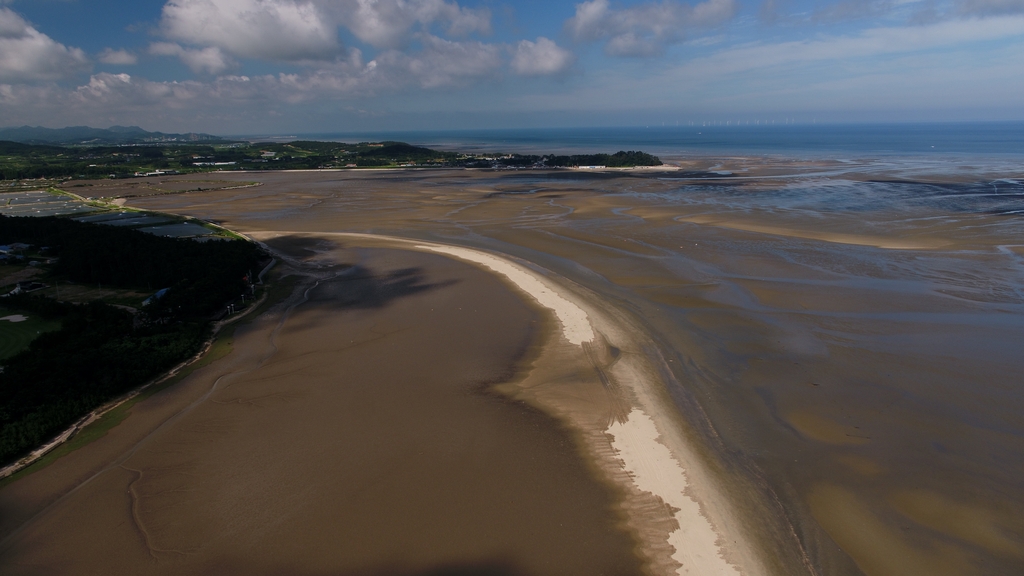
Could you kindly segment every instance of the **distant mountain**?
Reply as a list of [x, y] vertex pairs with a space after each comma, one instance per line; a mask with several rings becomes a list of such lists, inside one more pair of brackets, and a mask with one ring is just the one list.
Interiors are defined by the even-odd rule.
[[121, 126], [113, 126], [107, 129], [103, 129], [79, 126], [56, 129], [39, 127], [21, 126], [23, 127], [0, 128], [0, 140], [30, 144], [93, 145], [107, 145], [145, 143], [220, 142], [226, 139], [213, 135], [197, 133], [175, 134], [148, 131], [136, 126], [125, 127]]

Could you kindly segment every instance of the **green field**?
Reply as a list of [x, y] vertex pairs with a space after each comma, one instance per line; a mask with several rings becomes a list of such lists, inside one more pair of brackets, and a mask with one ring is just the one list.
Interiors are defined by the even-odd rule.
[[[0, 320], [0, 361], [4, 361], [22, 351], [39, 335], [44, 332], [57, 330], [61, 327], [59, 322], [42, 320], [35, 315], [24, 314], [28, 319], [21, 322], [13, 322], [6, 320]], [[0, 307], [0, 319], [8, 316], [22, 314], [20, 312]]]

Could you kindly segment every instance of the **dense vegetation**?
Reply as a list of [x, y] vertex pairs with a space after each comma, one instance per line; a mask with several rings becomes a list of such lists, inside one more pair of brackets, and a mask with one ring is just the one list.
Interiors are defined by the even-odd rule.
[[185, 239], [166, 238], [122, 228], [84, 223], [62, 218], [0, 217], [0, 244], [21, 242], [49, 248], [49, 253], [59, 258], [52, 269], [55, 273], [75, 282], [148, 290], [171, 289], [155, 310], [180, 316], [200, 316], [212, 314], [225, 302], [239, 295], [244, 285], [243, 278], [257, 266], [261, 256], [257, 245], [241, 241], [218, 241], [201, 243]]
[[142, 384], [198, 351], [206, 335], [206, 325], [200, 322], [153, 324], [133, 328], [133, 316], [128, 312], [99, 302], [83, 305], [60, 303], [50, 299], [22, 296], [9, 298], [6, 305], [62, 323], [61, 330], [42, 334], [32, 342], [27, 350], [6, 361], [0, 377], [0, 462], [7, 463], [34, 449], [99, 405]]
[[23, 455], [104, 402], [138, 386], [198, 351], [207, 334], [211, 315], [248, 288], [243, 278], [256, 270], [262, 256], [257, 246], [243, 241], [205, 242], [158, 237], [131, 230], [52, 218], [0, 218], [0, 244], [19, 242], [49, 247], [46, 253], [58, 257], [51, 273], [72, 282], [95, 283], [146, 290], [170, 288], [162, 299], [142, 309], [137, 315], [100, 302], [77, 306], [27, 294], [5, 298], [3, 306], [61, 322], [61, 329], [37, 337], [25, 351], [5, 361], [0, 378], [0, 462], [7, 462]]
[[432, 150], [399, 142], [355, 143], [297, 141], [288, 143], [267, 142], [249, 143], [167, 143], [139, 145], [67, 147], [0, 142], [0, 179], [11, 180], [35, 178], [126, 177], [158, 171], [183, 173], [216, 170], [283, 170], [355, 167], [379, 167], [409, 165], [429, 167], [565, 167], [585, 165], [601, 165], [610, 167], [653, 166], [662, 165], [657, 157], [637, 151], [571, 156], [503, 154], [462, 154]]
[[65, 148], [60, 146], [20, 144], [12, 142], [0, 142], [0, 179], [9, 180], [45, 178], [92, 177], [129, 177], [138, 172], [161, 170], [172, 170], [192, 165], [193, 156], [211, 153], [212, 148], [208, 146], [179, 146], [173, 147], [151, 146], [130, 146], [75, 148]]
[[569, 156], [551, 156], [546, 158], [546, 165], [554, 167], [569, 166], [593, 166], [597, 165], [611, 167], [656, 166], [662, 165], [660, 159], [655, 156], [639, 151], [620, 151], [613, 154], [573, 155]]

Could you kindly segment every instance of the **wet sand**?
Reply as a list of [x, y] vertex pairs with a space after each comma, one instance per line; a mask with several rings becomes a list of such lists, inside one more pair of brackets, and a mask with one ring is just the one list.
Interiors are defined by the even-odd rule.
[[[596, 469], [595, 476], [620, 490], [616, 507], [623, 515], [626, 525], [638, 538], [637, 552], [646, 570], [656, 574], [766, 574], [763, 555], [752, 543], [741, 519], [709, 473], [690, 440], [683, 435], [660, 373], [667, 367], [663, 359], [648, 352], [654, 346], [639, 327], [597, 295], [526, 262], [468, 248], [375, 235], [341, 233], [319, 236], [426, 250], [473, 263], [506, 279], [528, 300], [549, 311], [556, 329], [547, 337], [530, 364], [513, 380], [494, 387], [512, 399], [523, 400], [558, 418], [574, 432], [580, 450]], [[255, 233], [257, 239], [276, 238], [281, 232]]]
[[[929, 166], [907, 169], [883, 163], [806, 163], [735, 158], [700, 162], [686, 169], [743, 172], [743, 179], [681, 177], [681, 173], [486, 172], [482, 171], [324, 172], [216, 175], [225, 182], [262, 182], [261, 187], [133, 198], [130, 205], [206, 218], [253, 235], [362, 233], [479, 250], [503, 257], [547, 278], [587, 313], [596, 336], [590, 343], [552, 340], [553, 324], [539, 329], [491, 387], [493, 398], [529, 409], [560, 434], [581, 468], [579, 483], [601, 487], [606, 518], [591, 524], [595, 533], [626, 539], [631, 569], [671, 574], [685, 568], [679, 529], [691, 502], [718, 537], [713, 548], [697, 537], [684, 544], [707, 552], [710, 563], [743, 573], [808, 574], [1019, 574], [1024, 568], [1024, 505], [1019, 479], [1024, 476], [1024, 394], [1021, 389], [1024, 294], [1020, 220], [1012, 213], [1021, 174], [928, 175]], [[648, 476], [626, 443], [668, 450], [681, 473], [668, 483], [685, 488], [683, 501], [659, 488], [667, 476]], [[556, 316], [486, 267], [474, 270], [496, 282], [540, 324], [557, 322]], [[55, 489], [36, 479], [0, 490], [4, 519], [18, 489], [37, 486], [42, 500]], [[330, 262], [315, 244], [295, 243], [307, 266]], [[385, 248], [367, 237], [342, 244]], [[532, 488], [542, 492], [554, 481], [550, 476]], [[647, 417], [660, 437], [653, 443]]]
[[[133, 408], [133, 415], [101, 440], [0, 491], [3, 543], [0, 564], [5, 574], [73, 573], [78, 574], [625, 574], [642, 573], [633, 550], [637, 545], [614, 506], [615, 489], [595, 480], [568, 432], [541, 412], [493, 392], [488, 385], [508, 380], [528, 355], [544, 317], [491, 275], [443, 256], [381, 248], [338, 250], [323, 242], [312, 268], [320, 282], [281, 308], [238, 332], [231, 355]], [[277, 243], [286, 252], [309, 242], [284, 239]]]

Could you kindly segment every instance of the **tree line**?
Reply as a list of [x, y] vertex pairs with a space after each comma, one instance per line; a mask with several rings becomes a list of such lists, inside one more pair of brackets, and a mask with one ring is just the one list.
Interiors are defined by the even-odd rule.
[[160, 302], [159, 310], [177, 317], [195, 317], [212, 314], [226, 301], [238, 296], [244, 287], [243, 277], [256, 267], [263, 256], [257, 245], [243, 241], [214, 241], [202, 243], [187, 239], [167, 238], [122, 228], [74, 221], [66, 218], [0, 217], [0, 243], [20, 242], [46, 248], [57, 260], [52, 269], [54, 273], [74, 282], [156, 291], [165, 288], [171, 289]]
[[659, 158], [650, 154], [640, 151], [620, 151], [613, 154], [571, 155], [563, 156], [551, 156], [545, 157], [545, 164], [552, 167], [585, 166], [628, 167], [639, 166], [659, 166], [663, 164]]
[[206, 323], [194, 322], [167, 324], [152, 324], [136, 327], [131, 313], [100, 302], [78, 305], [58, 302], [44, 298], [23, 295], [9, 298], [5, 304], [25, 313], [61, 321], [61, 330], [40, 335], [20, 354], [6, 361], [0, 377], [0, 463], [8, 464], [39, 446], [98, 406], [139, 386], [194, 354], [200, 349], [207, 332]]
[[29, 294], [5, 298], [4, 307], [60, 322], [62, 329], [36, 337], [25, 351], [5, 362], [0, 377], [0, 462], [5, 463], [24, 455], [95, 408], [117, 396], [139, 386], [197, 352], [208, 335], [211, 315], [244, 292], [248, 286], [244, 278], [257, 270], [264, 256], [257, 245], [239, 240], [201, 243], [189, 240], [158, 237], [136, 231], [58, 218], [0, 217], [0, 244], [19, 242], [48, 248], [48, 253], [58, 258], [52, 269], [54, 275], [76, 282], [152, 291], [169, 288], [164, 297], [141, 310], [138, 316], [98, 301], [79, 306]]

